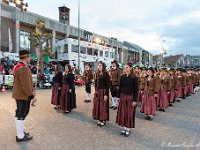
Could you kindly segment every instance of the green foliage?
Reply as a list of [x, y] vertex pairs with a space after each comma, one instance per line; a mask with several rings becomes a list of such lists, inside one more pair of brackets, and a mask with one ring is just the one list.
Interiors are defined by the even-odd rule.
[[53, 54], [51, 50], [51, 47], [47, 46], [46, 45], [43, 49], [42, 54], [43, 52], [43, 56], [48, 56], [53, 57]]
[[[42, 48], [43, 46], [42, 45], [47, 41], [52, 39], [53, 37], [54, 36], [50, 33], [45, 33], [45, 22], [42, 18], [38, 18], [36, 21], [36, 26], [35, 31], [31, 33], [30, 37], [28, 38], [31, 43], [31, 46], [34, 48], [39, 47], [41, 50], [41, 58], [43, 58], [43, 56], [48, 56], [52, 57], [53, 55], [51, 51], [51, 47], [46, 46], [43, 48]], [[41, 61], [41, 67], [43, 71], [43, 61]]]

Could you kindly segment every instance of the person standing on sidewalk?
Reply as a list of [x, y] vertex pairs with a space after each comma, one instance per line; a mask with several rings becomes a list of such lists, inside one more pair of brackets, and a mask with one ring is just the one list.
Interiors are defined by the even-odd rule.
[[138, 84], [138, 77], [137, 77], [132, 74], [132, 63], [127, 63], [124, 67], [124, 72], [126, 73], [121, 76], [119, 89], [120, 93], [120, 98], [118, 110], [116, 120], [116, 122], [118, 125], [123, 127], [123, 129], [120, 133], [126, 137], [128, 137], [130, 134], [130, 130], [131, 128], [135, 128], [135, 115], [138, 96], [139, 85]]
[[119, 87], [121, 74], [120, 72], [119, 65], [115, 59], [113, 62], [112, 60], [112, 67], [110, 71], [110, 78], [111, 84], [110, 89], [112, 97], [112, 104], [110, 108], [112, 108], [114, 110], [118, 109], [117, 108], [117, 106], [119, 98]]
[[91, 90], [91, 86], [93, 77], [92, 68], [91, 70], [91, 65], [90, 64], [86, 64], [85, 67], [85, 69], [83, 75], [83, 79], [85, 83], [86, 98], [84, 102], [88, 103], [91, 102], [90, 98]]
[[17, 107], [15, 117], [16, 130], [17, 130], [16, 142], [19, 142], [31, 140], [33, 138], [30, 134], [25, 132], [24, 129], [24, 121], [28, 114], [30, 109], [30, 105], [31, 101], [34, 102], [36, 102], [34, 88], [32, 80], [32, 76], [31, 71], [28, 66], [28, 65], [30, 62], [29, 52], [26, 50], [23, 50], [19, 51], [19, 56], [20, 60], [18, 64], [14, 67], [13, 71], [14, 81], [12, 96], [16, 101], [16, 105]]
[[109, 121], [109, 85], [110, 81], [108, 72], [106, 71], [106, 67], [105, 63], [104, 63], [100, 61], [98, 64], [98, 68], [95, 74], [95, 90], [93, 104], [93, 119], [96, 120], [97, 120], [97, 126], [99, 126], [101, 127], [105, 125], [106, 121]]
[[60, 67], [57, 63], [57, 65], [55, 65], [55, 76], [53, 78], [53, 86], [52, 91], [51, 104], [55, 105], [55, 109], [58, 110], [60, 107], [60, 98], [62, 83], [63, 75], [61, 71]]
[[66, 64], [65, 69], [65, 73], [63, 77], [63, 81], [61, 93], [60, 102], [60, 111], [61, 109], [64, 113], [68, 113], [71, 112], [75, 107], [76, 109], [76, 96], [74, 84], [74, 74], [72, 72], [71, 66], [68, 64]]

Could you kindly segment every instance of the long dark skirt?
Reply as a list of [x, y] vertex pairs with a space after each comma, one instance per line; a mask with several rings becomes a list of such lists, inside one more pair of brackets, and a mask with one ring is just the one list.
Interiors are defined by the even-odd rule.
[[150, 95], [148, 90], [146, 91], [145, 91], [142, 97], [142, 103], [140, 111], [141, 112], [145, 113], [147, 115], [156, 115], [156, 101], [155, 97]]
[[190, 83], [188, 89], [188, 93], [191, 94], [193, 93], [193, 83]]
[[60, 95], [61, 91], [59, 89], [58, 91], [59, 85], [59, 83], [54, 83], [52, 90], [51, 104], [56, 105], [54, 106], [60, 105]]
[[121, 94], [120, 97], [119, 105], [116, 119], [116, 123], [121, 126], [129, 128], [135, 128], [135, 118], [136, 106], [134, 107], [132, 106], [133, 100], [133, 96], [124, 94]]
[[111, 85], [110, 89], [112, 97], [116, 97], [119, 98], [119, 86]]
[[69, 93], [69, 85], [67, 84], [63, 84], [61, 93], [60, 104], [60, 109], [64, 111], [70, 111], [75, 108], [76, 108], [76, 99], [75, 88], [74, 90], [73, 88], [71, 93]]
[[170, 103], [173, 103], [176, 96], [176, 94], [175, 90], [171, 90], [173, 91], [170, 91]]
[[109, 119], [109, 97], [106, 102], [105, 100], [104, 102], [105, 91], [106, 93], [105, 89], [96, 89], [95, 94], [94, 92], [93, 107], [93, 119], [103, 121], [108, 121]]
[[168, 106], [168, 96], [167, 92], [163, 87], [163, 86], [162, 84], [160, 88], [161, 92], [160, 90], [159, 103], [159, 108], [162, 109], [169, 107]]
[[184, 96], [187, 96], [188, 92], [188, 85], [185, 85], [184, 90]]
[[138, 95], [138, 100], [141, 101], [142, 101], [142, 95], [143, 95], [141, 91], [142, 90], [139, 90]]
[[91, 83], [86, 83], [85, 85], [85, 89], [86, 93], [91, 93]]

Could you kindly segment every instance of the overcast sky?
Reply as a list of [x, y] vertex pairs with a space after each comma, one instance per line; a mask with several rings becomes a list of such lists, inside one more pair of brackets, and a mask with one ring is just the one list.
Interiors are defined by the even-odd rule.
[[[109, 37], [114, 37], [121, 41], [128, 41], [138, 45], [155, 54], [159, 54], [162, 47], [162, 42], [164, 38], [163, 46], [167, 51], [168, 55], [173, 54], [183, 54], [200, 55], [200, 0], [97, 0], [80, 0], [81, 23], [80, 24], [81, 28]], [[77, 27], [78, 21], [78, 0], [23, 0], [29, 3], [28, 11], [29, 11], [58, 20], [58, 7], [64, 5], [70, 8], [71, 14], [70, 19], [70, 24]]]

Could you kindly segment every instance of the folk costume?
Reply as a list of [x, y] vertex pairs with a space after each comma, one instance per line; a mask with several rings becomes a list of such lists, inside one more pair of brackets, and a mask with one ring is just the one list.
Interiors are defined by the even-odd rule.
[[75, 107], [76, 109], [76, 96], [74, 84], [74, 76], [72, 72], [68, 72], [70, 73], [65, 73], [64, 78], [63, 76], [63, 81], [61, 93], [60, 100], [60, 110], [64, 111], [66, 113], [71, 112]]
[[[27, 65], [22, 62], [20, 62], [14, 67], [13, 71], [14, 81], [12, 95], [12, 99], [13, 97], [16, 101], [17, 109], [16, 108], [15, 119], [16, 129], [17, 131], [16, 142], [27, 141], [33, 138], [29, 135], [29, 133], [25, 133], [24, 130], [24, 121], [28, 114], [30, 109], [30, 105], [31, 101], [34, 97], [34, 88], [32, 80], [32, 76], [31, 71]], [[27, 57], [29, 57], [29, 52], [26, 50], [21, 50], [19, 53], [20, 60]]]

